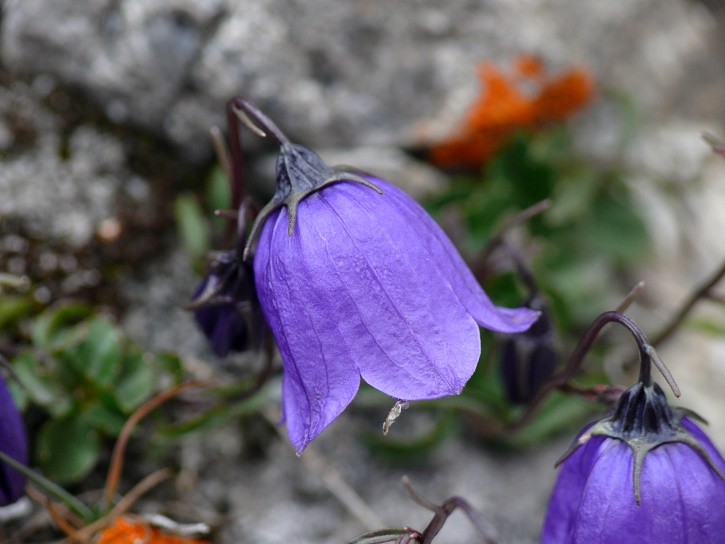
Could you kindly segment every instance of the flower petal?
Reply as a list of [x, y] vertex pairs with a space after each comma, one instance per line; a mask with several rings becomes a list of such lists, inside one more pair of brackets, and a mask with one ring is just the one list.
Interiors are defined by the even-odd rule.
[[411, 225], [399, 211], [395, 201], [359, 185], [341, 183], [319, 193], [316, 199], [307, 198], [308, 211], [300, 213], [301, 222], [314, 216], [314, 226], [327, 249], [328, 261], [345, 287], [351, 309], [357, 313], [352, 350], [363, 379], [378, 389], [398, 399], [405, 400], [431, 399], [459, 393], [475, 369], [480, 353], [480, 335], [476, 324], [447, 284], [418, 229]]
[[[27, 439], [24, 426], [19, 412], [15, 406], [7, 386], [0, 375], [0, 451], [17, 461], [27, 465], [28, 459]], [[25, 477], [0, 461], [0, 507], [17, 501], [24, 494]]]
[[369, 178], [383, 190], [385, 195], [395, 201], [397, 212], [405, 216], [410, 226], [418, 230], [418, 237], [426, 241], [427, 249], [440, 271], [444, 275], [461, 302], [479, 325], [497, 332], [508, 333], [524, 332], [539, 318], [540, 313], [528, 308], [509, 309], [495, 306], [484, 291], [449, 238], [421, 206], [400, 189], [382, 180]]
[[294, 236], [287, 235], [287, 209], [282, 209], [268, 219], [263, 227], [254, 261], [256, 280], [259, 298], [282, 355], [285, 371], [283, 386], [283, 417], [287, 426], [290, 440], [300, 454], [309, 443], [341, 413], [354, 397], [359, 387], [360, 378], [338, 317], [345, 314], [335, 296], [341, 287], [322, 265], [330, 261], [315, 233], [307, 228], [298, 229]]

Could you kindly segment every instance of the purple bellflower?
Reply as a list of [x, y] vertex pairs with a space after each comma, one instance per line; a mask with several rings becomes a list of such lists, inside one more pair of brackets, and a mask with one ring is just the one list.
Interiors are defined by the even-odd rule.
[[496, 331], [510, 333], [526, 330], [540, 314], [529, 309], [505, 309], [493, 305], [447, 236], [417, 203], [398, 188], [379, 179], [327, 166], [315, 152], [290, 142], [270, 120], [249, 102], [239, 97], [233, 102], [242, 120], [251, 125], [248, 115], [272, 134], [282, 148], [277, 163], [277, 187], [272, 201], [263, 208], [253, 225], [248, 246], [259, 235], [254, 261], [255, 280], [260, 303], [280, 350], [284, 366], [282, 411], [290, 439], [299, 455], [312, 440], [338, 417], [356, 395], [361, 378], [377, 389], [400, 401], [431, 399], [459, 394], [475, 369], [481, 351], [479, 325]]
[[[684, 544], [715, 544], [725, 540], [725, 461], [703, 431], [690, 420], [695, 414], [685, 409], [670, 407], [661, 388], [651, 380], [650, 369], [652, 360], [662, 371], [664, 367], [639, 331], [641, 368], [639, 382], [623, 393], [609, 416], [585, 429], [560, 461], [563, 465], [551, 498], [542, 533], [541, 544], [630, 544], [653, 543]], [[665, 376], [673, 383], [665, 368]]]
[[225, 357], [231, 352], [242, 352], [252, 347], [258, 347], [264, 335], [266, 324], [257, 298], [252, 265], [243, 261], [242, 256], [246, 238], [244, 234], [246, 226], [246, 206], [241, 206], [238, 216], [237, 248], [218, 253], [211, 264], [209, 272], [197, 289], [193, 299], [185, 308], [193, 310], [197, 324], [208, 340], [213, 353], [219, 357]]
[[[28, 465], [28, 445], [24, 426], [21, 416], [14, 403], [9, 390], [0, 374], [0, 451], [19, 463]], [[0, 460], [0, 507], [16, 502], [24, 495], [25, 477]]]

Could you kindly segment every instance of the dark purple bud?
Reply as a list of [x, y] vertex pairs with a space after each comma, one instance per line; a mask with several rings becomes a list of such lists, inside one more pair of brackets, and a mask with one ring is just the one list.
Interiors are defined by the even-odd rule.
[[[20, 463], [28, 465], [28, 448], [26, 432], [21, 416], [13, 401], [5, 381], [0, 375], [0, 451]], [[25, 477], [16, 471], [0, 461], [0, 507], [13, 503], [24, 495]]]
[[[725, 461], [701, 429], [692, 422], [693, 413], [685, 409], [669, 407], [662, 389], [651, 381], [650, 356], [662, 368], [653, 351], [639, 331], [641, 369], [639, 382], [623, 393], [609, 416], [585, 429], [560, 461], [563, 465], [553, 492], [543, 529], [541, 544], [625, 544], [665, 542], [669, 544], [709, 543], [723, 542], [725, 527]], [[672, 385], [671, 377], [665, 368], [665, 376]]]
[[241, 261], [238, 250], [219, 253], [212, 263], [209, 273], [199, 286], [192, 301], [186, 308], [194, 310], [196, 322], [209, 341], [212, 351], [219, 357], [225, 357], [231, 352], [240, 352], [259, 347], [266, 326], [256, 294], [252, 266]]
[[529, 402], [546, 382], [551, 378], [557, 364], [559, 357], [552, 319], [548, 308], [540, 296], [536, 296], [525, 306], [542, 313], [540, 317], [527, 331], [507, 336], [503, 342], [501, 360], [501, 370], [505, 391], [510, 402], [518, 404], [525, 404]]

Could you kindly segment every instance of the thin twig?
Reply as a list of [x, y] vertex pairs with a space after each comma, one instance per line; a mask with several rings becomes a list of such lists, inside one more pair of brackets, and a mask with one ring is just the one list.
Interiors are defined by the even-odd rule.
[[683, 322], [698, 301], [708, 296], [709, 292], [725, 275], [725, 260], [718, 270], [706, 281], [692, 292], [669, 322], [658, 334], [654, 335], [650, 345], [657, 347], [669, 339]]
[[635, 285], [620, 303], [614, 310], [621, 313], [625, 312], [634, 301], [640, 290], [644, 288], [645, 284], [645, 281], [640, 281]]
[[371, 530], [385, 525], [380, 518], [353, 488], [345, 481], [340, 473], [330, 466], [312, 446], [308, 446], [301, 458], [305, 464], [320, 476], [328, 489], [363, 526]]
[[[348, 511], [354, 517], [368, 530], [374, 530], [384, 525], [381, 519], [352, 487], [347, 483], [339, 472], [332, 468], [330, 464], [316, 451], [313, 446], [308, 446], [300, 458], [307, 466], [321, 478], [328, 490]], [[288, 440], [282, 429], [277, 423], [277, 419], [269, 413], [264, 413], [265, 417], [274, 427], [282, 440]]]
[[44, 490], [45, 493], [53, 497], [67, 506], [73, 512], [86, 521], [92, 517], [92, 512], [88, 507], [62, 488], [35, 471], [24, 465], [0, 450], [0, 461], [6, 464], [23, 475], [29, 480]]
[[547, 210], [552, 204], [551, 200], [545, 199], [518, 213], [506, 220], [500, 228], [497, 233], [487, 244], [480, 256], [476, 259], [477, 263], [486, 263], [492, 253], [502, 242], [510, 229], [518, 225]]
[[126, 422], [123, 427], [113, 450], [112, 456], [104, 492], [104, 503], [105, 507], [109, 506], [117, 490], [123, 468], [125, 451], [129, 439], [136, 426], [143, 418], [160, 405], [186, 391], [192, 389], [206, 386], [209, 382], [195, 381], [191, 381], [179, 385], [173, 388], [163, 392], [148, 401], [137, 410]]

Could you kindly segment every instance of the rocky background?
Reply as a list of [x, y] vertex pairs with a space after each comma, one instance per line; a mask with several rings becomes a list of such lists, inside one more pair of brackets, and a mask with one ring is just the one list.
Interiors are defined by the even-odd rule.
[[[655, 255], [639, 271], [648, 286], [631, 313], [648, 330], [663, 322], [689, 290], [715, 270], [725, 253], [725, 166], [698, 137], [702, 129], [725, 135], [725, 12], [714, 2], [675, 0], [465, 0], [443, 3], [433, 0], [304, 0], [6, 0], [0, 3], [0, 204], [0, 248], [10, 273], [38, 270], [59, 278], [57, 284], [34, 294], [41, 300], [60, 294], [88, 297], [117, 311], [127, 331], [150, 349], [175, 349], [203, 367], [210, 354], [182, 306], [197, 280], [177, 244], [170, 203], [179, 190], [198, 188], [214, 161], [208, 128], [224, 125], [224, 103], [236, 93], [252, 99], [295, 139], [349, 160], [336, 160], [380, 172], [418, 194], [440, 181], [437, 174], [400, 152], [446, 136], [479, 91], [475, 67], [484, 58], [505, 64], [523, 52], [540, 55], [551, 67], [585, 65], [594, 73], [601, 96], [574, 125], [582, 152], [597, 162], [612, 158], [626, 125], [611, 104], [616, 97], [627, 97], [641, 121], [626, 154], [630, 182], [645, 212], [655, 244]], [[217, 432], [202, 444], [189, 440], [180, 453], [187, 474], [177, 499], [203, 513], [223, 512], [225, 524], [219, 543], [343, 542], [376, 525], [425, 527], [430, 514], [411, 502], [398, 482], [404, 472], [432, 501], [463, 495], [498, 527], [506, 543], [535, 543], [555, 475], [553, 464], [570, 439], [550, 442], [530, 453], [495, 452], [465, 441], [450, 441], [414, 467], [386, 466], [374, 461], [347, 431], [355, 426], [354, 416], [343, 415], [300, 460], [284, 442], [275, 441], [265, 459], [244, 459], [242, 439], [232, 428]], [[665, 346], [661, 354], [679, 380], [685, 403], [710, 420], [713, 440], [725, 451], [725, 344], [686, 331]], [[264, 141], [245, 136], [256, 193], [269, 192], [272, 181]], [[346, 508], [331, 492], [340, 478], [357, 491], [367, 506]], [[439, 541], [470, 542], [474, 533], [458, 513]], [[111, 276], [100, 272], [106, 263], [114, 263]], [[705, 304], [698, 312], [722, 312]]]

